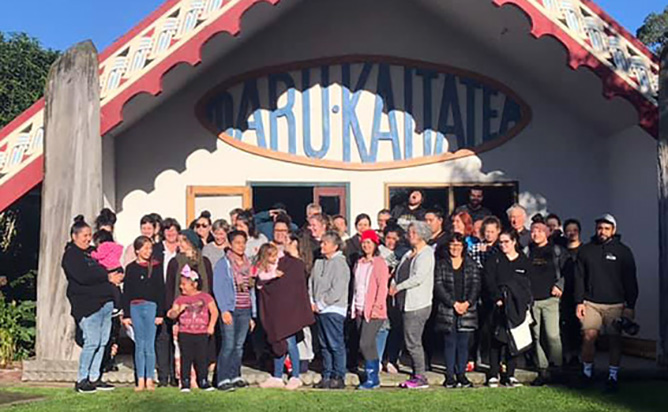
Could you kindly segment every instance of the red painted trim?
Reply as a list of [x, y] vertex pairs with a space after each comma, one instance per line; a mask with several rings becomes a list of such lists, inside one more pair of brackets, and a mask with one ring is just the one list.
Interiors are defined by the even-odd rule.
[[611, 26], [621, 35], [629, 41], [656, 64], [660, 63], [658, 56], [653, 53], [647, 46], [622, 26], [612, 17], [606, 12], [593, 0], [581, 0], [583, 3], [602, 19]]
[[159, 63], [137, 81], [106, 103], [101, 109], [101, 134], [104, 135], [122, 122], [122, 111], [124, 104], [140, 93], [148, 93], [155, 96], [162, 92], [162, 79], [166, 73], [180, 63], [187, 63], [194, 66], [201, 62], [201, 49], [206, 42], [215, 35], [221, 32], [227, 32], [234, 36], [239, 35], [241, 20], [244, 14], [256, 4], [262, 2], [276, 5], [281, 0], [246, 0], [238, 3], [180, 47], [171, 51], [168, 57]]
[[27, 109], [2, 128], [0, 130], [0, 142], [23, 123], [28, 120], [38, 112], [44, 108], [44, 98], [40, 98], [40, 99]]
[[603, 63], [540, 11], [533, 4], [526, 0], [492, 0], [495, 5], [499, 7], [509, 4], [516, 6], [528, 17], [532, 25], [531, 34], [536, 38], [548, 35], [559, 41], [566, 49], [568, 53], [568, 64], [574, 71], [583, 65], [602, 78], [603, 88], [603, 94], [606, 98], [621, 97], [627, 100], [637, 109], [639, 116], [639, 125], [653, 137], [658, 138], [659, 117], [658, 108], [649, 101], [637, 90], [631, 86], [615, 72]]
[[131, 40], [156, 20], [165, 14], [169, 9], [178, 4], [180, 0], [166, 0], [162, 4], [139, 23], [115, 41], [103, 51], [99, 55], [99, 61], [102, 62], [117, 51], [126, 45]]
[[22, 169], [15, 175], [11, 177], [8, 181], [1, 186], [2, 190], [0, 190], [0, 211], [5, 209], [33, 188], [43, 180], [43, 156], [40, 156]]

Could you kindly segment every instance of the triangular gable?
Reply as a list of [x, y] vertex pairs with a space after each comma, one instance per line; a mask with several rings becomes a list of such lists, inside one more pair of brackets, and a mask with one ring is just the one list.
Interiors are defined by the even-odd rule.
[[[201, 47], [217, 33], [226, 32], [236, 36], [239, 32], [242, 15], [257, 3], [263, 2], [275, 5], [281, 0], [167, 0], [163, 5], [100, 54], [101, 134], [105, 134], [122, 122], [122, 107], [133, 97], [142, 92], [158, 95], [162, 90], [162, 77], [172, 68], [181, 63], [198, 64], [201, 60]], [[639, 112], [640, 126], [655, 138], [658, 134], [658, 113], [656, 97], [658, 93], [658, 59], [644, 46], [590, 0], [489, 0], [496, 5], [513, 4], [525, 12], [532, 21], [532, 34], [537, 38], [548, 34], [561, 42], [569, 52], [569, 64], [574, 70], [583, 65], [588, 67], [602, 78], [605, 95], [609, 98], [616, 96], [624, 97], [634, 105]], [[43, 119], [44, 99], [40, 100], [0, 131], [0, 212], [41, 181], [43, 177]]]

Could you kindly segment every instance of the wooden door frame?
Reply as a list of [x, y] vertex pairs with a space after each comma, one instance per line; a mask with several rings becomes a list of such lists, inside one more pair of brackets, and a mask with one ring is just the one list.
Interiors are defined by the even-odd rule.
[[190, 222], [195, 219], [195, 202], [198, 197], [210, 197], [233, 196], [242, 196], [242, 208], [247, 209], [252, 208], [252, 191], [250, 185], [245, 186], [187, 186], [186, 191], [186, 226]]
[[319, 205], [319, 196], [336, 196], [340, 197], [340, 214], [346, 217], [346, 221], [348, 221], [348, 192], [347, 187], [343, 185], [330, 186], [318, 185], [313, 187], [313, 202]]
[[[344, 215], [347, 221], [350, 221], [350, 182], [320, 182], [298, 181], [293, 182], [289, 181], [278, 182], [272, 181], [249, 181], [248, 184], [251, 190], [255, 187], [314, 187], [341, 187], [345, 188], [345, 198], [346, 198]], [[252, 197], [251, 199], [251, 205], [252, 203]]]

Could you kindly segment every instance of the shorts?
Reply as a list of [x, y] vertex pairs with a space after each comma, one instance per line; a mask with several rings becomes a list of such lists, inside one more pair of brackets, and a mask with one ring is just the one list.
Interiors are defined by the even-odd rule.
[[614, 327], [614, 321], [622, 316], [624, 308], [624, 303], [614, 304], [602, 304], [585, 301], [585, 315], [582, 321], [582, 330], [600, 330], [603, 326], [605, 329], [605, 333], [609, 335], [619, 335], [622, 333], [618, 328]]

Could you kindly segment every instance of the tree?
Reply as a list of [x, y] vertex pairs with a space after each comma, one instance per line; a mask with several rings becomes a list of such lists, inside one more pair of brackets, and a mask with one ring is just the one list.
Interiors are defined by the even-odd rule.
[[[51, 65], [59, 55], [58, 51], [43, 48], [37, 39], [31, 37], [24, 33], [7, 34], [0, 32], [0, 129], [43, 96], [46, 79]], [[39, 239], [40, 201], [38, 190], [34, 190], [4, 211], [0, 211], [0, 276], [8, 276], [10, 280], [14, 279], [37, 267]]]
[[0, 128], [5, 125], [43, 96], [45, 82], [51, 65], [59, 55], [58, 51], [43, 48], [37, 39], [31, 37], [24, 33], [5, 34], [0, 31]]
[[662, 47], [668, 44], [668, 6], [660, 13], [651, 13], [645, 18], [644, 23], [637, 31], [636, 36], [655, 53], [659, 53], [661, 51]]

